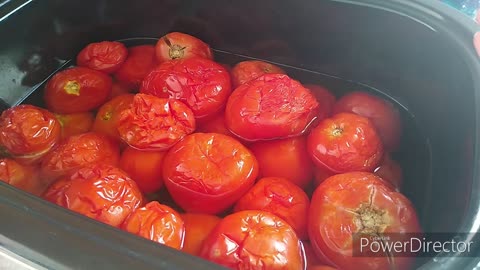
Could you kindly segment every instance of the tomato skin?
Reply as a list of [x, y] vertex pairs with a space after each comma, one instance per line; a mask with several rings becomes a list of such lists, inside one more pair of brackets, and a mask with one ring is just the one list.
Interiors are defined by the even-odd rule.
[[151, 45], [141, 45], [128, 48], [128, 56], [124, 63], [114, 75], [117, 80], [125, 84], [129, 87], [133, 89], [138, 89], [146, 75], [158, 65], [155, 55], [155, 47]]
[[218, 133], [234, 137], [234, 136], [228, 129], [225, 124], [225, 116], [224, 111], [222, 111], [218, 113], [207, 119], [201, 121], [197, 121], [198, 125], [197, 130], [197, 132], [208, 133]]
[[312, 93], [298, 82], [282, 74], [266, 74], [254, 80], [240, 86], [232, 93], [228, 99], [225, 113], [226, 125], [232, 133], [243, 139], [248, 141], [267, 140], [298, 136], [305, 132], [318, 115], [319, 105]]
[[39, 180], [38, 173], [34, 167], [30, 166], [23, 165], [19, 163], [12, 159], [4, 158], [0, 160], [0, 181], [6, 182], [6, 183], [24, 191], [28, 192], [39, 197], [47, 187]]
[[77, 57], [77, 65], [104, 72], [108, 74], [112, 73], [119, 69], [127, 57], [128, 51], [124, 44], [119, 42], [113, 41], [103, 41], [101, 42], [91, 43], [81, 50]]
[[269, 269], [273, 270], [282, 269], [288, 270], [293, 269], [304, 270], [303, 252], [301, 244], [293, 229], [286, 222], [274, 215], [266, 211], [248, 210], [234, 213], [225, 217], [208, 236], [200, 252], [200, 256], [208, 260], [222, 265], [231, 269]]
[[383, 158], [380, 164], [374, 171], [375, 174], [380, 177], [386, 181], [390, 182], [396, 189], [398, 191], [402, 190], [401, 189], [402, 184], [403, 180], [403, 174], [401, 166], [394, 160], [392, 159], [390, 155], [386, 153]]
[[103, 104], [99, 109], [96, 115], [92, 130], [96, 132], [102, 133], [107, 135], [115, 141], [120, 142], [121, 140], [120, 135], [118, 131], [118, 127], [120, 119], [121, 113], [125, 110], [129, 108], [133, 102], [134, 96], [133, 94], [125, 94], [116, 97], [109, 101]]
[[333, 173], [327, 169], [320, 167], [316, 167], [315, 165], [313, 170], [314, 176], [313, 185], [315, 188], [317, 187], [324, 181], [331, 176], [332, 176], [336, 173]]
[[290, 225], [295, 231], [300, 239], [304, 239], [308, 238], [307, 233], [307, 215], [310, 202], [306, 193], [300, 188], [285, 178], [271, 177], [267, 177], [259, 180], [243, 197], [238, 200], [234, 208], [235, 212], [246, 210], [262, 210], [270, 212], [278, 216]]
[[333, 173], [341, 173], [353, 171], [372, 171], [377, 167], [381, 160], [384, 152], [382, 143], [373, 124], [367, 118], [349, 113], [341, 113], [320, 122], [318, 126], [313, 129], [309, 135], [307, 141], [307, 149], [310, 156], [315, 165]]
[[194, 113], [196, 118], [204, 118], [219, 112], [224, 106], [231, 92], [231, 85], [230, 76], [223, 66], [211, 60], [203, 58], [191, 58], [165, 62], [161, 64], [146, 76], [141, 85], [140, 92], [164, 98], [171, 98], [180, 100], [189, 106]]
[[153, 201], [148, 203], [143, 207], [136, 209], [124, 222], [121, 227], [123, 229], [129, 232], [145, 238], [176, 249], [181, 249], [183, 245], [185, 232], [185, 228], [183, 220], [177, 212], [171, 208], [156, 201]]
[[196, 126], [193, 113], [185, 104], [178, 100], [161, 98], [145, 94], [135, 94], [131, 107], [121, 112], [117, 128], [121, 138], [131, 147], [141, 150], [146, 150], [159, 151], [168, 149], [187, 135], [193, 132]]
[[369, 118], [377, 129], [380, 136], [388, 152], [394, 151], [398, 148], [400, 143], [402, 126], [401, 125], [401, 118], [397, 109], [389, 102], [381, 98], [364, 92], [357, 91], [349, 93], [338, 100], [333, 109], [334, 113], [347, 112], [354, 113]]
[[307, 267], [307, 270], [335, 270], [337, 269], [326, 265], [315, 265]]
[[320, 85], [309, 84], [305, 84], [304, 87], [305, 87], [311, 91], [320, 105], [320, 112], [317, 121], [320, 121], [328, 117], [332, 116], [333, 108], [335, 104], [336, 100], [336, 97], [326, 88]]
[[248, 61], [243, 61], [238, 63], [232, 68], [231, 73], [233, 87], [236, 88], [241, 85], [245, 83], [255, 79], [265, 74], [271, 73], [278, 74], [287, 74], [284, 70], [277, 66], [267, 62], [255, 60]]
[[209, 59], [213, 59], [213, 55], [209, 46], [205, 43], [199, 39], [190, 35], [184, 33], [176, 32], [171, 32], [160, 38], [157, 43], [155, 47], [155, 51], [156, 57], [159, 63], [172, 60], [181, 59], [186, 59], [194, 57], [197, 57]]
[[90, 112], [83, 113], [63, 114], [54, 114], [62, 127], [61, 138], [64, 139], [74, 135], [78, 135], [87, 132], [91, 130], [93, 124], [94, 118], [93, 114]]
[[166, 151], [143, 151], [135, 149], [131, 147], [127, 147], [121, 154], [120, 163], [120, 168], [127, 172], [136, 183], [143, 193], [152, 193], [158, 191], [163, 185], [163, 178], [162, 174], [163, 162]]
[[189, 213], [180, 214], [185, 224], [185, 238], [183, 249], [181, 250], [192, 255], [198, 256], [204, 241], [210, 233], [221, 220], [219, 217], [213, 215], [199, 214]]
[[277, 140], [255, 142], [248, 146], [254, 154], [258, 161], [260, 170], [259, 173], [261, 177], [282, 177], [287, 179], [301, 188], [306, 188], [311, 181], [313, 172], [313, 165], [307, 152], [306, 138], [303, 136]]
[[[311, 244], [318, 255], [324, 254], [329, 260], [339, 268], [347, 270], [352, 269], [360, 270], [365, 269], [373, 270], [378, 269], [389, 269], [389, 261], [386, 256], [372, 257], [352, 257], [352, 233], [364, 233], [368, 235], [381, 235], [385, 233], [417, 233], [421, 231], [417, 216], [414, 207], [409, 200], [400, 193], [395, 191], [380, 178], [371, 173], [363, 172], [352, 172], [333, 176], [324, 181], [315, 191], [312, 197], [309, 213], [309, 223], [308, 227]], [[395, 257], [395, 269], [407, 269], [413, 258], [409, 257]], [[364, 222], [373, 218], [376, 222]]]
[[30, 105], [19, 105], [6, 110], [1, 114], [0, 121], [0, 143], [9, 153], [16, 157], [20, 157], [24, 163], [28, 163], [38, 161], [42, 157], [59, 142], [61, 134], [61, 126], [53, 114], [48, 111], [38, 107]]
[[132, 93], [133, 92], [132, 88], [125, 84], [117, 81], [114, 81], [112, 85], [112, 90], [108, 99], [108, 101], [109, 101], [115, 98], [115, 97], [123, 95]]
[[48, 109], [56, 113], [64, 114], [86, 112], [96, 108], [106, 101], [110, 94], [112, 86], [112, 79], [107, 75], [102, 72], [83, 67], [74, 67], [56, 73], [48, 82], [45, 88], [44, 99]]
[[165, 185], [175, 202], [187, 212], [210, 214], [217, 214], [231, 206], [253, 185], [258, 173], [258, 164], [253, 154], [238, 141], [226, 135], [211, 133], [194, 133], [186, 137], [171, 148], [164, 159], [163, 174]]
[[79, 169], [76, 172], [57, 181], [51, 185], [45, 193], [43, 197], [47, 200], [63, 207], [99, 221], [116, 227], [120, 226], [127, 217], [136, 209], [142, 205], [143, 201], [143, 196], [133, 180], [123, 171], [111, 165], [100, 164], [96, 164]]

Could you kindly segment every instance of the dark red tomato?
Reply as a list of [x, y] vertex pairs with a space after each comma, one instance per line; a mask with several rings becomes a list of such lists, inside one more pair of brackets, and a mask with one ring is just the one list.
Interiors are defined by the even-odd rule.
[[312, 93], [298, 82], [290, 78], [286, 75], [278, 74], [266, 74], [237, 88], [231, 95], [228, 100], [225, 113], [226, 124], [230, 131], [241, 138], [248, 141], [276, 139], [281, 138], [298, 136], [304, 133], [318, 115], [319, 105]]
[[185, 232], [185, 227], [184, 222], [179, 214], [171, 208], [156, 201], [148, 202], [144, 207], [136, 209], [122, 224], [122, 229], [134, 234], [170, 247], [177, 249], [181, 249], [183, 245]]
[[374, 126], [367, 118], [357, 115], [349, 113], [341, 113], [322, 121], [312, 131], [309, 135], [307, 141], [307, 149], [309, 154], [316, 166], [327, 170], [333, 173], [341, 173], [355, 171], [373, 171], [379, 164], [383, 155], [383, 146], [381, 141]]
[[146, 75], [156, 67], [157, 63], [155, 55], [155, 47], [151, 45], [141, 45], [128, 48], [128, 57], [118, 71], [114, 75], [117, 80], [125, 84], [129, 87], [135, 90], [138, 89]]
[[270, 73], [283, 74], [287, 74], [284, 70], [277, 66], [270, 63], [265, 62], [256, 60], [252, 60], [248, 61], [238, 62], [233, 68], [231, 72], [232, 82], [234, 89], [241, 85], [245, 83], [255, 79], [265, 74]]
[[[324, 181], [315, 191], [313, 195], [309, 212], [309, 223], [308, 227], [310, 240], [314, 249], [319, 255], [323, 254], [338, 268], [347, 270], [352, 269], [359, 270], [366, 269], [370, 270], [381, 269], [408, 269], [413, 257], [394, 256], [401, 255], [392, 250], [391, 258], [385, 254], [378, 254], [372, 257], [352, 256], [354, 248], [360, 249], [359, 243], [353, 245], [352, 234], [357, 233], [370, 237], [391, 233], [395, 233], [395, 239], [405, 241], [408, 236], [401, 236], [406, 233], [420, 233], [420, 227], [414, 207], [410, 201], [400, 193], [395, 191], [380, 178], [371, 173], [363, 172], [353, 172], [333, 176]], [[368, 246], [364, 250], [370, 250]]]
[[98, 107], [106, 101], [110, 94], [112, 86], [112, 79], [107, 75], [101, 72], [87, 68], [81, 67], [74, 67], [56, 73], [48, 82], [45, 88], [44, 99], [48, 109], [56, 113], [66, 114], [71, 113], [87, 112]]
[[112, 90], [108, 99], [109, 100], [111, 100], [118, 96], [128, 94], [133, 92], [132, 88], [125, 84], [117, 81], [114, 81], [112, 85]]
[[166, 153], [165, 151], [143, 151], [128, 147], [122, 152], [120, 160], [120, 168], [127, 172], [133, 180], [135, 180], [140, 189], [144, 193], [152, 193], [158, 191], [163, 185], [163, 180], [162, 173], [164, 157]]
[[20, 105], [8, 109], [3, 112], [0, 118], [0, 143], [10, 154], [21, 159], [23, 163], [30, 163], [39, 160], [59, 142], [61, 135], [61, 126], [53, 114], [43, 109], [30, 105]]
[[281, 219], [270, 212], [254, 210], [238, 212], [225, 217], [208, 236], [200, 252], [200, 256], [208, 260], [232, 269], [251, 269], [288, 270], [304, 270], [304, 255], [301, 243], [291, 226]]
[[127, 58], [128, 51], [124, 44], [114, 41], [101, 41], [103, 42], [91, 43], [84, 47], [77, 56], [77, 65], [104, 72], [109, 74], [117, 71]]
[[261, 177], [282, 177], [287, 179], [301, 188], [306, 188], [312, 179], [313, 171], [313, 165], [307, 152], [306, 139], [303, 135], [299, 137], [296, 137], [278, 140], [256, 142], [248, 146], [251, 149], [258, 161], [260, 170], [259, 173]]
[[198, 57], [209, 59], [213, 59], [213, 56], [210, 47], [205, 43], [199, 39], [190, 35], [184, 33], [176, 32], [171, 32], [160, 38], [156, 44], [155, 49], [157, 60], [161, 63], [167, 61], [178, 59], [185, 59], [189, 58]]
[[143, 199], [142, 194], [133, 180], [123, 171], [111, 165], [97, 164], [79, 169], [74, 173], [61, 179], [50, 186], [44, 195], [45, 199], [56, 204], [86, 216], [116, 227], [120, 226], [127, 217], [136, 209], [142, 205]]
[[303, 86], [310, 90], [317, 100], [320, 105], [320, 111], [319, 115], [318, 120], [322, 120], [332, 115], [333, 107], [336, 101], [336, 97], [326, 88], [322, 86], [318, 85], [308, 84], [306, 84]]
[[335, 270], [337, 269], [326, 265], [314, 265], [313, 266], [309, 266], [308, 265], [307, 270]]
[[295, 231], [300, 239], [304, 239], [308, 238], [307, 233], [307, 217], [309, 205], [309, 199], [306, 193], [300, 188], [285, 178], [271, 177], [261, 178], [242, 198], [240, 198], [237, 202], [234, 208], [235, 212], [246, 210], [262, 210], [270, 212], [281, 218], [289, 224]]
[[197, 57], [173, 61], [164, 62], [145, 77], [140, 90], [141, 93], [149, 94], [164, 98], [172, 98], [180, 100], [189, 106], [194, 113], [196, 118], [202, 118], [219, 112], [224, 106], [228, 97], [231, 92], [231, 86], [230, 77], [227, 71], [219, 64], [211, 60]]
[[96, 115], [92, 130], [96, 132], [102, 133], [107, 135], [114, 140], [120, 142], [121, 138], [118, 129], [119, 122], [121, 114], [125, 110], [129, 108], [133, 102], [134, 96], [133, 94], [125, 94], [116, 97], [102, 105], [99, 109]]
[[310, 242], [304, 241], [302, 241], [303, 246], [307, 263], [307, 269], [312, 269], [313, 266], [322, 265], [328, 265], [327, 261], [324, 257], [324, 255], [322, 255], [322, 257], [317, 256], [317, 255]]
[[39, 196], [43, 193], [47, 186], [39, 179], [37, 171], [34, 167], [30, 166], [23, 165], [19, 163], [12, 159], [4, 158], [0, 160], [0, 180], [17, 188], [35, 195]]
[[83, 112], [85, 113], [61, 114], [55, 114], [56, 117], [60, 124], [62, 128], [61, 136], [63, 140], [64, 139], [74, 135], [78, 135], [90, 131], [92, 127], [94, 119], [94, 115], [90, 112]]
[[199, 124], [199, 121], [197, 121], [198, 125], [197, 130], [197, 132], [210, 133], [218, 133], [230, 136], [234, 136], [228, 129], [225, 124], [225, 115], [223, 111], [220, 112], [214, 115], [207, 120], [203, 121], [203, 119]]
[[172, 147], [165, 157], [163, 169], [163, 173], [165, 184], [174, 201], [187, 212], [192, 212], [208, 214], [218, 214], [231, 206], [253, 185], [258, 173], [258, 164], [252, 153], [239, 142], [231, 137], [222, 134], [208, 133], [195, 133], [188, 136]]
[[389, 154], [384, 154], [384, 156], [379, 166], [374, 170], [374, 174], [391, 183], [398, 190], [396, 191], [400, 191], [402, 185], [403, 177], [402, 169], [400, 165], [394, 160], [391, 158]]
[[315, 165], [313, 170], [314, 176], [313, 185], [315, 188], [319, 185], [325, 180], [331, 176], [332, 176], [335, 174], [333, 173], [327, 169], [320, 167], [316, 167]]
[[369, 118], [377, 129], [387, 151], [393, 151], [397, 149], [400, 143], [401, 131], [401, 119], [398, 110], [389, 102], [379, 97], [371, 95], [367, 93], [356, 91], [358, 92], [352, 92], [344, 96], [338, 100], [333, 109], [334, 113], [346, 112], [350, 112]]
[[100, 163], [105, 164], [117, 165], [120, 157], [119, 149], [118, 145], [114, 143], [107, 137], [99, 133], [90, 132], [77, 135], [71, 136], [60, 144], [43, 159], [41, 166], [42, 178], [49, 182], [54, 180], [61, 176], [69, 174], [78, 169], [87, 165]]
[[134, 148], [142, 150], [153, 150], [158, 151], [165, 150], [169, 148], [180, 140], [185, 136], [191, 133], [195, 130], [195, 121], [193, 113], [185, 104], [178, 100], [161, 98], [144, 94], [135, 94], [133, 102], [129, 109], [123, 110], [121, 113], [117, 128], [121, 138], [129, 145]]
[[220, 221], [221, 220], [219, 217], [212, 215], [200, 214], [186, 213], [180, 215], [184, 221], [185, 225], [185, 237], [184, 246], [181, 250], [192, 255], [198, 256], [201, 248], [205, 239]]

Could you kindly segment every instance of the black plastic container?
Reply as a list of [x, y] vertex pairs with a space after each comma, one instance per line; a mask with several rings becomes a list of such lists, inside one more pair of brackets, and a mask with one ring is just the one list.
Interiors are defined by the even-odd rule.
[[[13, 106], [26, 100], [33, 101], [43, 82], [89, 42], [144, 37], [157, 38], [170, 31], [182, 31], [199, 37], [215, 48], [217, 57], [231, 63], [246, 57], [255, 57], [282, 64], [300, 80], [324, 84], [335, 90], [368, 90], [389, 98], [402, 108], [407, 125], [402, 150], [398, 155], [406, 170], [406, 193], [414, 202], [420, 214], [424, 230], [428, 232], [476, 232], [480, 226], [480, 179], [478, 174], [480, 127], [480, 61], [473, 45], [473, 36], [480, 28], [468, 18], [437, 1], [365, 0], [315, 0], [295, 1], [291, 0], [237, 1], [113, 0], [79, 1], [45, 0], [39, 1], [0, 1], [0, 96], [3, 107]], [[0, 182], [0, 245], [32, 262], [50, 269], [216, 269], [213, 264], [123, 232], [68, 211], [17, 190]], [[418, 259], [419, 269], [473, 269], [480, 259], [451, 256]], [[480, 255], [480, 237], [471, 234], [471, 238]], [[130, 40], [126, 43], [142, 42], [146, 40]]]

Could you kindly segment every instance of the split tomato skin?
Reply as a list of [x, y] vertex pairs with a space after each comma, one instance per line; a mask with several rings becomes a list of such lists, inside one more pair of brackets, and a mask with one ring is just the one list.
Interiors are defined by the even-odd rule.
[[210, 233], [222, 219], [214, 215], [200, 214], [189, 213], [180, 214], [185, 224], [185, 239], [183, 249], [181, 250], [194, 256], [198, 256], [204, 241]]
[[118, 70], [123, 63], [127, 57], [128, 51], [124, 44], [119, 42], [113, 41], [103, 41], [101, 42], [91, 43], [81, 50], [77, 57], [77, 65], [104, 72], [110, 74]]
[[115, 79], [124, 84], [130, 88], [134, 90], [138, 90], [143, 80], [147, 74], [155, 68], [159, 64], [156, 60], [155, 53], [155, 47], [151, 45], [141, 45], [128, 48], [128, 56], [125, 61], [120, 67], [114, 74]]
[[118, 127], [120, 119], [121, 114], [124, 110], [129, 109], [133, 102], [134, 96], [133, 94], [125, 94], [116, 97], [109, 101], [103, 104], [99, 109], [96, 115], [93, 125], [92, 130], [96, 132], [102, 133], [108, 136], [112, 139], [118, 142], [122, 141], [122, 140], [118, 131]]
[[257, 78], [265, 74], [271, 73], [276, 74], [287, 74], [284, 70], [277, 66], [273, 64], [267, 62], [255, 60], [248, 61], [243, 61], [238, 63], [232, 68], [231, 73], [233, 87], [236, 88], [239, 86]]
[[61, 138], [64, 139], [74, 135], [78, 135], [90, 131], [92, 127], [94, 119], [94, 115], [90, 112], [83, 113], [63, 114], [54, 114], [62, 127]]
[[195, 133], [187, 136], [170, 149], [164, 159], [163, 174], [165, 185], [175, 202], [187, 212], [209, 214], [218, 214], [231, 206], [253, 185], [258, 173], [258, 164], [253, 154], [238, 141], [226, 135], [213, 133]]
[[213, 55], [210, 48], [208, 44], [193, 36], [184, 33], [178, 32], [171, 32], [160, 38], [155, 46], [155, 52], [158, 62], [161, 63], [172, 60], [182, 59], [186, 59], [194, 57], [198, 57], [208, 59], [213, 59]]
[[2, 158], [0, 161], [0, 180], [19, 189], [37, 196], [39, 196], [43, 193], [46, 188], [45, 184], [40, 181], [36, 168], [32, 166], [23, 165], [12, 159], [8, 158]]

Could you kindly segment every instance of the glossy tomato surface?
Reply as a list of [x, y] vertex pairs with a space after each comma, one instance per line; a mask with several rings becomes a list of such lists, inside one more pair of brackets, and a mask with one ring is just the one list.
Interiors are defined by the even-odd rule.
[[42, 194], [46, 188], [46, 185], [40, 180], [38, 176], [38, 172], [35, 167], [23, 165], [19, 163], [12, 159], [6, 158], [2, 158], [0, 161], [0, 180], [9, 184], [17, 188], [30, 193], [38, 196]]
[[134, 96], [133, 94], [123, 94], [125, 95], [120, 95], [105, 103], [100, 107], [96, 115], [92, 130], [96, 132], [102, 133], [107, 135], [116, 141], [121, 141], [120, 135], [118, 131], [118, 127], [121, 114], [124, 110], [129, 109], [133, 102]]
[[114, 72], [119, 69], [127, 57], [128, 51], [124, 44], [119, 42], [113, 41], [103, 41], [101, 42], [91, 43], [81, 50], [77, 57], [77, 65], [104, 72], [109, 74]]
[[339, 173], [355, 171], [373, 171], [379, 164], [382, 158], [384, 152], [382, 143], [373, 124], [367, 118], [349, 113], [341, 113], [320, 122], [318, 126], [313, 129], [309, 135], [307, 141], [307, 149], [310, 156], [316, 166], [327, 170], [333, 173]]
[[145, 238], [176, 249], [181, 249], [184, 241], [185, 229], [184, 223], [180, 215], [174, 210], [168, 206], [163, 205], [156, 201], [153, 201], [148, 203], [143, 207], [136, 209], [124, 222], [121, 227], [125, 230], [129, 232]]
[[273, 64], [267, 62], [256, 60], [252, 60], [248, 61], [238, 62], [231, 70], [232, 83], [234, 88], [235, 88], [245, 83], [255, 79], [265, 74], [269, 73], [282, 74], [287, 74], [284, 70], [277, 66]]
[[44, 198], [56, 204], [107, 224], [118, 227], [136, 209], [142, 205], [143, 198], [141, 193], [134, 181], [123, 171], [113, 166], [109, 165], [98, 164], [85, 167], [68, 176], [63, 178], [51, 185], [45, 193]]
[[318, 115], [319, 105], [312, 93], [298, 82], [282, 74], [266, 74], [237, 88], [230, 96], [227, 103], [225, 113], [226, 124], [230, 131], [241, 138], [248, 141], [276, 139], [281, 138], [298, 136], [304, 133], [310, 124], [315, 120]]
[[224, 111], [222, 111], [218, 113], [207, 119], [201, 121], [197, 121], [198, 125], [197, 130], [197, 132], [208, 133], [218, 133], [234, 137], [234, 135], [230, 132], [226, 126], [225, 121], [225, 116]]
[[400, 165], [397, 161], [393, 160], [390, 155], [386, 153], [383, 158], [379, 166], [374, 170], [374, 174], [391, 183], [397, 190], [397, 191], [401, 190], [401, 188], [403, 180], [403, 174], [402, 169]]
[[225, 217], [215, 228], [209, 235], [205, 241], [200, 253], [201, 257], [232, 269], [269, 269], [274, 270], [281, 269], [304, 270], [304, 255], [301, 243], [291, 226], [281, 219], [269, 212], [252, 210], [238, 212]]
[[[388, 255], [371, 257], [363, 256], [353, 256], [354, 248], [360, 249], [358, 245], [353, 245], [352, 236], [355, 232], [370, 236], [377, 236], [390, 233], [395, 233], [395, 240], [407, 240], [401, 238], [402, 234], [420, 232], [419, 222], [413, 205], [406, 197], [396, 191], [380, 178], [371, 173], [363, 172], [352, 172], [333, 176], [324, 181], [315, 191], [312, 198], [309, 213], [309, 223], [308, 227], [310, 240], [317, 254], [323, 254], [339, 268], [347, 270], [352, 269], [358, 270], [367, 269], [371, 270], [380, 269], [408, 269], [413, 257], [394, 257], [392, 261], [394, 265], [390, 266]], [[395, 256], [394, 252], [390, 256]]]
[[258, 164], [253, 154], [238, 141], [226, 135], [211, 133], [195, 133], [186, 137], [171, 148], [164, 159], [163, 172], [165, 184], [173, 199], [178, 205], [188, 212], [215, 214], [222, 212], [235, 203], [253, 184], [258, 174]]
[[45, 88], [44, 95], [44, 99], [48, 109], [56, 113], [63, 113], [61, 114], [86, 112], [96, 108], [106, 101], [110, 94], [112, 86], [112, 79], [107, 75], [102, 72], [83, 67], [74, 67], [56, 73], [48, 82]]
[[231, 91], [231, 85], [230, 76], [223, 66], [211, 60], [197, 57], [173, 61], [164, 62], [146, 76], [139, 92], [149, 94], [164, 98], [172, 98], [180, 100], [189, 106], [194, 113], [196, 118], [203, 118], [218, 112], [223, 108]]
[[161, 63], [167, 61], [179, 59], [185, 59], [195, 57], [197, 57], [209, 59], [213, 59], [213, 55], [209, 46], [205, 43], [199, 39], [190, 35], [184, 33], [176, 32], [171, 32], [160, 38], [156, 44], [155, 49], [157, 60]]
[[334, 104], [335, 106], [336, 98], [332, 92], [325, 87], [320, 85], [308, 84], [306, 84], [303, 86], [310, 90], [317, 100], [320, 105], [318, 120], [322, 120], [332, 115]]
[[157, 63], [155, 55], [155, 47], [151, 45], [140, 45], [128, 48], [128, 56], [125, 61], [114, 75], [117, 80], [125, 84], [129, 87], [134, 89], [138, 89], [141, 83], [147, 74], [156, 67]]
[[260, 179], [242, 198], [240, 198], [237, 202], [234, 208], [235, 212], [246, 210], [262, 210], [270, 212], [281, 218], [291, 226], [295, 231], [300, 239], [308, 239], [307, 226], [308, 210], [310, 202], [306, 193], [300, 188], [286, 179], [275, 177], [268, 177]]
[[128, 109], [122, 111], [118, 123], [117, 129], [121, 138], [129, 145], [134, 148], [142, 150], [154, 150], [159, 151], [168, 149], [187, 135], [193, 132], [196, 126], [193, 113], [185, 104], [178, 100], [162, 98], [145, 94], [136, 94], [131, 105]]
[[62, 130], [61, 135], [62, 139], [64, 139], [74, 135], [78, 135], [90, 131], [92, 127], [94, 119], [93, 113], [89, 112], [83, 112], [85, 113], [62, 114], [55, 114], [55, 115], [61, 126]]
[[220, 221], [221, 220], [218, 216], [203, 214], [185, 213], [180, 215], [185, 223], [185, 238], [184, 245], [181, 251], [194, 255], [198, 256], [201, 248], [205, 239]]

